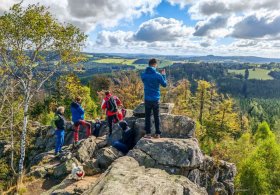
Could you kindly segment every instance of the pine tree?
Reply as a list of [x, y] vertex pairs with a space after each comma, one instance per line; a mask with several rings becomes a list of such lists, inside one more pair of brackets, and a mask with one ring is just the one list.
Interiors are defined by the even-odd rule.
[[210, 100], [211, 95], [210, 94], [211, 84], [209, 82], [201, 80], [199, 80], [198, 83], [198, 85], [196, 93], [196, 99], [198, 107], [199, 112], [198, 119], [201, 125], [203, 125], [203, 119], [205, 108], [205, 107], [208, 103]]

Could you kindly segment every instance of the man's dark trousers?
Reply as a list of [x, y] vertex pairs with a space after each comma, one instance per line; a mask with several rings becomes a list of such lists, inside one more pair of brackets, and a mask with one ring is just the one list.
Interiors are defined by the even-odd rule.
[[161, 134], [160, 127], [159, 109], [159, 101], [145, 101], [145, 126], [146, 134], [151, 134], [151, 112], [153, 111], [154, 118], [155, 124], [156, 134]]
[[116, 120], [116, 122], [118, 122], [118, 118], [116, 114], [115, 115], [109, 116], [107, 116], [108, 125], [109, 127], [109, 135], [113, 134], [112, 133], [114, 120]]

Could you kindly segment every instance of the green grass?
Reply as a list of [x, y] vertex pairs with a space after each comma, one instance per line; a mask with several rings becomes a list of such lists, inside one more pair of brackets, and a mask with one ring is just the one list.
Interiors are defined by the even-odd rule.
[[[136, 67], [134, 68], [141, 70], [141, 69], [145, 69], [147, 66], [147, 64], [132, 64], [138, 59], [133, 59], [117, 58], [101, 58], [103, 59], [94, 60], [93, 62], [101, 64], [115, 64], [132, 65]], [[158, 66], [160, 68], [166, 67], [173, 64], [173, 62], [172, 61], [164, 60], [160, 60], [160, 62]]]
[[116, 58], [104, 58], [102, 59], [95, 60], [92, 62], [107, 64], [121, 64], [128, 65], [132, 65], [133, 63], [136, 59], [132, 59]]
[[[255, 70], [251, 69], [249, 69], [249, 79], [267, 80], [274, 80], [272, 79], [274, 78], [267, 74], [271, 71], [269, 70], [257, 68]], [[230, 73], [240, 74], [244, 76], [245, 74], [245, 69], [240, 69], [242, 70], [228, 70], [229, 74]]]

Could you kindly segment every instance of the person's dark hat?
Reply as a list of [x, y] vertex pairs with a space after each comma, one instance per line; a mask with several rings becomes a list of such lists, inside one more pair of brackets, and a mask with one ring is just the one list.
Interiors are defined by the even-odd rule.
[[126, 130], [128, 126], [127, 122], [125, 121], [121, 121], [120, 123], [119, 121], [119, 126], [124, 130]]

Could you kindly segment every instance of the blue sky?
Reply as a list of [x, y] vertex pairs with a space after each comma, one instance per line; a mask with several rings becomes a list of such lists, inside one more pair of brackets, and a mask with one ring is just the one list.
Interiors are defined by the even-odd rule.
[[[64, 22], [71, 23], [79, 27], [90, 36], [83, 51], [92, 52], [103, 52], [108, 53], [112, 52], [123, 53], [141, 53], [175, 55], [252, 55], [266, 57], [280, 57], [279, 53], [280, 43], [280, 1], [276, 0], [195, 0], [86, 0], [25, 0], [24, 5], [39, 3], [48, 6], [53, 14], [59, 21]], [[20, 2], [20, 0], [0, 0], [0, 15], [10, 7], [14, 3]]]

